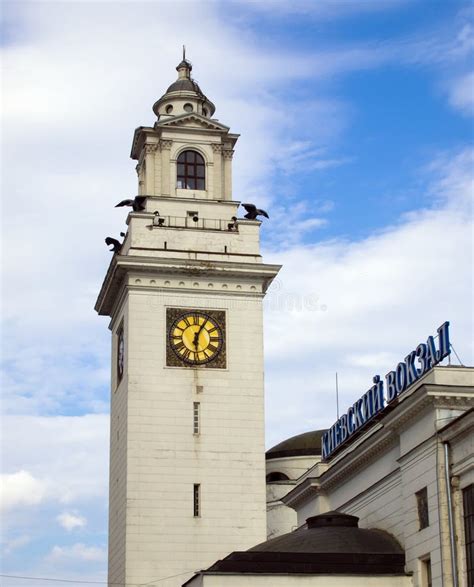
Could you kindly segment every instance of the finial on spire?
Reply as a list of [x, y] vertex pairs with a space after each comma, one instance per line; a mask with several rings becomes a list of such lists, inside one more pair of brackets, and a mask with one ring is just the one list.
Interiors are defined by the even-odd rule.
[[184, 44], [183, 43], [182, 50], [182, 60], [178, 65], [176, 68], [179, 73], [179, 78], [186, 78], [190, 79], [190, 73], [192, 69], [192, 64], [188, 61], [186, 59], [186, 48]]

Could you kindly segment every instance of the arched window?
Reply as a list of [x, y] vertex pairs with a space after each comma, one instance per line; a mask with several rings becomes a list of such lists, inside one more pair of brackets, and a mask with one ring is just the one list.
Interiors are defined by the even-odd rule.
[[180, 154], [177, 161], [177, 187], [184, 189], [192, 189], [205, 190], [205, 163], [203, 157], [198, 153], [188, 149]]
[[278, 481], [284, 481], [289, 480], [289, 478], [286, 474], [279, 472], [273, 472], [266, 475], [266, 482], [268, 483]]

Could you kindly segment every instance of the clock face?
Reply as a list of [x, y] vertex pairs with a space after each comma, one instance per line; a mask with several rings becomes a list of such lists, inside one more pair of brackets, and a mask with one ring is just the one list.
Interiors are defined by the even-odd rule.
[[118, 383], [122, 378], [124, 370], [124, 357], [125, 353], [124, 344], [124, 337], [123, 328], [121, 328], [118, 335], [117, 350], [117, 369]]
[[185, 311], [174, 319], [169, 329], [168, 335], [170, 346], [176, 357], [182, 362], [193, 365], [201, 365], [209, 363], [217, 359], [223, 347], [224, 340], [224, 336], [222, 328], [218, 320], [209, 314], [199, 311]]

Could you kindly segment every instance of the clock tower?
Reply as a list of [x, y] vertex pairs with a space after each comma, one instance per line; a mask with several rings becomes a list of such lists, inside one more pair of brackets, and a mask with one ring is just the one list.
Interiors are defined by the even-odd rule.
[[237, 219], [239, 202], [232, 199], [232, 158], [238, 137], [213, 117], [215, 107], [191, 76], [192, 65], [185, 59], [177, 66], [178, 78], [152, 107], [157, 119], [153, 126], [136, 128], [130, 156], [137, 161], [139, 196], [127, 219], [128, 229], [120, 250], [114, 254], [95, 306], [99, 314], [111, 317], [112, 355], [109, 532], [109, 584], [179, 586], [200, 569], [232, 551], [244, 550], [265, 539], [264, 396], [263, 378], [262, 299], [280, 266], [264, 264], [259, 251], [259, 220]]

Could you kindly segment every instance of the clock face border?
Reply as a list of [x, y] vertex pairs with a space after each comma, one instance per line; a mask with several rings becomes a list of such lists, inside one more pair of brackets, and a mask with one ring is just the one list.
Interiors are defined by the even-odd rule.
[[[205, 369], [225, 369], [227, 365], [226, 356], [226, 313], [222, 310], [214, 310], [198, 308], [166, 308], [166, 366]], [[193, 313], [203, 314], [206, 315], [218, 325], [222, 334], [222, 343], [221, 348], [216, 357], [204, 363], [194, 363], [185, 361], [179, 358], [172, 347], [170, 332], [177, 319], [184, 315]]]

